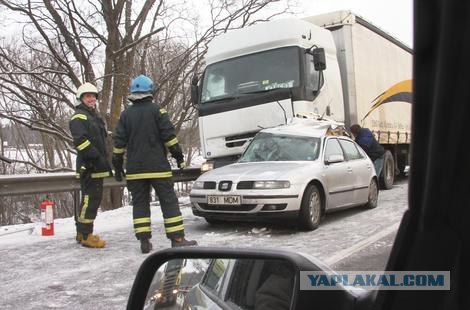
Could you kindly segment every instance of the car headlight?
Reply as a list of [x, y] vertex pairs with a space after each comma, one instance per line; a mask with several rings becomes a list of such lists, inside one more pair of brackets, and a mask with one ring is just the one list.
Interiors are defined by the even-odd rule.
[[255, 181], [253, 184], [253, 189], [276, 189], [289, 188], [290, 186], [290, 182], [288, 181]]
[[158, 293], [155, 295], [156, 299], [160, 299], [162, 296], [162, 294], [160, 293]]
[[203, 189], [204, 187], [204, 182], [202, 181], [195, 181], [192, 186], [193, 189]]
[[214, 169], [214, 164], [211, 162], [206, 162], [201, 165], [201, 172], [206, 172]]
[[177, 289], [173, 289], [172, 293], [175, 294], [179, 293], [178, 292], [178, 290]]

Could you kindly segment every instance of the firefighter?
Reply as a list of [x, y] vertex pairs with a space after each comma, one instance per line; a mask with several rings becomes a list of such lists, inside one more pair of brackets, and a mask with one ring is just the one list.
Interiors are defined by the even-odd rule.
[[141, 75], [132, 80], [129, 99], [133, 104], [123, 111], [113, 135], [113, 154], [112, 163], [114, 167], [116, 180], [121, 181], [124, 175], [123, 166], [123, 158], [125, 151], [127, 156], [126, 171], [127, 186], [132, 195], [133, 215], [133, 223], [135, 235], [139, 241], [142, 253], [148, 253], [152, 250], [151, 237], [151, 225], [150, 200], [151, 188], [154, 188], [162, 209], [166, 235], [171, 241], [172, 247], [197, 245], [197, 241], [184, 239], [183, 219], [178, 204], [178, 200], [174, 191], [171, 168], [167, 156], [167, 150], [175, 158], [180, 169], [185, 167], [184, 157], [176, 136], [174, 127], [169, 118], [166, 110], [158, 105], [153, 101], [154, 85], [152, 80], [148, 76]]
[[76, 229], [77, 229], [76, 241], [85, 247], [98, 248], [103, 248], [106, 242], [98, 236], [93, 234], [93, 224], [96, 217], [98, 208], [101, 202], [103, 190], [103, 178], [111, 175], [110, 165], [107, 161], [106, 146], [106, 131], [105, 124], [96, 111], [96, 104], [98, 97], [98, 90], [92, 83], [84, 83], [77, 90], [76, 97], [78, 104], [75, 109], [75, 112], [71, 118], [69, 124], [74, 146], [77, 151], [76, 164], [76, 169], [80, 179], [81, 189], [81, 202], [78, 212], [75, 212]]

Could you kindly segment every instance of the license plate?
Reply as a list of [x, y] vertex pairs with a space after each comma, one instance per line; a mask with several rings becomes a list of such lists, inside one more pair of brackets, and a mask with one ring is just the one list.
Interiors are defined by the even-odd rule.
[[208, 201], [208, 204], [211, 205], [240, 205], [241, 203], [241, 197], [239, 196], [209, 196], [207, 197]]

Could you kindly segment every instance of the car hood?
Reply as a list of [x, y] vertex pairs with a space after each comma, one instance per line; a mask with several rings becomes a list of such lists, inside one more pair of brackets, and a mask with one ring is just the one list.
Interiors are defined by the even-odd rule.
[[215, 169], [205, 173], [199, 177], [198, 181], [211, 181], [230, 180], [234, 182], [243, 181], [266, 180], [289, 180], [289, 176], [293, 174], [298, 174], [306, 169], [306, 166], [317, 165], [313, 162], [298, 161], [300, 162], [265, 162], [243, 163], [237, 163]]

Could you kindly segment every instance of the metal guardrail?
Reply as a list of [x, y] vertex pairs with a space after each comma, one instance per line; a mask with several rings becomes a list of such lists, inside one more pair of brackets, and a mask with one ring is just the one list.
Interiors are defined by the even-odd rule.
[[[68, 172], [66, 173], [55, 173], [33, 174], [11, 175], [0, 175], [0, 197], [5, 196], [12, 196], [32, 194], [75, 191], [80, 190], [80, 183], [74, 172]], [[187, 168], [182, 170], [173, 170], [173, 178], [174, 182], [180, 182], [193, 181], [199, 177], [201, 173], [200, 168]], [[112, 177], [108, 177], [104, 179], [104, 187], [122, 187], [126, 186], [126, 181], [118, 182]]]

